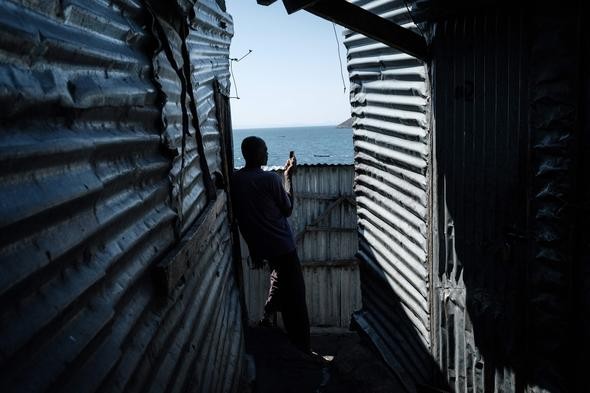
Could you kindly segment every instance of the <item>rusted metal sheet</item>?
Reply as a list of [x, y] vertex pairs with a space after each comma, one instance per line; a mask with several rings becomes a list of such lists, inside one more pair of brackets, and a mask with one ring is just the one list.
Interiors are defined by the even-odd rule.
[[[422, 61], [351, 31], [345, 33], [345, 44], [348, 50], [348, 67], [351, 84], [351, 98], [355, 155], [355, 189], [359, 221], [362, 292], [364, 311], [355, 315], [359, 326], [367, 331], [388, 362], [409, 390], [415, 382], [424, 381], [430, 377], [432, 362], [430, 358], [430, 291], [428, 260], [430, 222], [429, 205], [430, 157], [430, 90], [426, 65]], [[399, 25], [418, 31], [411, 21], [403, 1], [355, 1], [358, 5]]]
[[[0, 314], [0, 381], [3, 391], [61, 391], [84, 392], [107, 391], [236, 391], [243, 350], [239, 299], [233, 275], [225, 196], [219, 194], [215, 219], [205, 236], [208, 247], [201, 249], [179, 245], [179, 234], [194, 233], [191, 223], [213, 202], [205, 196], [201, 162], [191, 149], [198, 144], [196, 128], [190, 126], [191, 108], [181, 70], [174, 65], [161, 31], [153, 30], [155, 11], [139, 1], [90, 2], [73, 0], [38, 2], [0, 1], [0, 118]], [[188, 250], [189, 265], [170, 288], [168, 298], [158, 294], [152, 281], [152, 268], [161, 261], [187, 257], [178, 250]], [[231, 20], [215, 2], [206, 2], [219, 18], [231, 29]]]
[[[350, 323], [350, 315], [361, 307], [358, 262], [354, 259], [358, 243], [356, 229], [356, 210], [354, 204], [352, 187], [354, 171], [353, 165], [302, 165], [297, 168], [293, 181], [295, 197], [295, 206], [290, 223], [296, 237], [298, 254], [301, 261], [307, 290], [306, 295], [311, 325], [347, 328]], [[262, 317], [263, 307], [269, 288], [269, 273], [268, 269], [254, 270], [250, 268], [248, 249], [245, 243], [242, 243], [242, 261], [245, 277], [245, 292], [250, 321], [255, 322]], [[281, 175], [281, 169], [274, 169]]]

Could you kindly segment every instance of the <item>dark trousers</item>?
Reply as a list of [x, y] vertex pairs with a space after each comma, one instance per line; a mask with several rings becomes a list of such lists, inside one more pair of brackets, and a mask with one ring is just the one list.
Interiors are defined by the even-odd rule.
[[310, 332], [308, 312], [306, 304], [305, 291], [305, 286], [300, 262], [296, 250], [287, 254], [268, 259], [271, 270], [270, 281], [270, 287], [268, 297], [264, 307], [265, 315], [270, 315], [277, 311], [281, 311], [286, 331], [290, 339], [297, 348], [307, 353], [310, 351]]

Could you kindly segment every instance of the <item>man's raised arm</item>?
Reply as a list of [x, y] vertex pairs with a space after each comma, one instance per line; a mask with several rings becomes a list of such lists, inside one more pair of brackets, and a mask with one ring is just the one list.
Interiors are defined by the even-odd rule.
[[287, 196], [288, 196], [289, 206], [285, 206], [281, 209], [286, 217], [289, 217], [292, 213], [294, 202], [294, 193], [293, 189], [292, 178], [296, 162], [295, 158], [290, 158], [285, 165], [285, 169], [283, 174], [284, 178], [283, 184], [284, 190]]

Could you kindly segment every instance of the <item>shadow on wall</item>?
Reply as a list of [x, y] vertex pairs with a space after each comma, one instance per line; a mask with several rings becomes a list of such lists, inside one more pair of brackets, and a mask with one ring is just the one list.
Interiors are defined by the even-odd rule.
[[378, 260], [373, 247], [360, 247], [367, 256], [360, 267], [364, 308], [356, 322], [373, 337], [374, 343], [401, 380], [433, 383], [456, 392], [479, 391], [572, 391], [574, 367], [567, 350], [579, 339], [570, 325], [572, 299], [571, 242], [572, 221], [568, 206], [571, 197], [573, 137], [576, 131], [578, 46], [578, 31], [572, 15], [536, 16], [525, 23], [521, 14], [507, 15], [499, 12], [482, 15], [461, 16], [439, 24], [433, 46], [433, 102], [436, 121], [435, 139], [435, 220], [429, 230], [433, 235], [432, 282], [426, 283], [430, 292], [430, 325], [425, 335], [420, 328], [420, 307], [408, 307], [412, 302], [410, 292], [390, 280], [384, 268], [371, 262]]
[[[579, 188], [578, 199], [575, 204], [579, 213], [577, 217], [577, 229], [576, 233], [577, 239], [577, 263], [575, 275], [578, 279], [575, 296], [577, 302], [575, 318], [581, 320], [577, 325], [577, 333], [574, 337], [581, 337], [582, 341], [575, 359], [577, 366], [574, 370], [576, 381], [579, 387], [587, 385], [587, 355], [590, 351], [590, 318], [586, 317], [590, 314], [590, 228], [588, 224], [590, 220], [590, 181], [579, 181], [577, 185]], [[579, 146], [579, 156], [578, 179], [583, 179], [584, 175], [590, 173], [590, 113], [584, 111], [581, 115], [583, 123], [581, 142]], [[583, 44], [583, 68], [584, 90], [581, 107], [586, 108], [590, 107], [590, 30], [586, 29], [584, 33]]]
[[571, 285], [567, 205], [570, 197], [572, 140], [575, 132], [577, 47], [578, 33], [571, 14], [536, 15], [523, 23], [522, 15], [507, 16], [499, 13], [479, 16], [461, 17], [443, 24], [434, 43], [435, 55], [434, 75], [436, 87], [434, 102], [436, 120], [437, 198], [438, 237], [435, 241], [434, 269], [435, 335], [439, 341], [436, 355], [450, 385], [457, 391], [481, 390], [520, 392], [526, 390], [571, 391], [570, 366], [567, 349], [570, 338], [569, 315]]
[[[449, 389], [430, 350], [429, 339], [415, 327], [420, 323], [416, 321], [417, 316], [408, 308], [408, 299], [402, 300], [397, 292], [397, 286], [386, 272], [379, 266], [375, 266], [371, 261], [380, 260], [370, 248], [366, 248], [361, 251], [365, 254], [360, 265], [361, 283], [361, 290], [363, 294], [363, 310], [355, 313], [352, 322], [352, 329], [368, 335], [374, 345], [374, 349], [381, 354], [407, 392], [435, 392], [443, 388], [445, 392]], [[362, 238], [365, 232], [363, 228], [359, 228], [359, 233]]]
[[439, 360], [449, 382], [459, 392], [471, 384], [487, 389], [522, 390], [521, 370], [524, 318], [523, 311], [526, 253], [527, 191], [526, 166], [528, 143], [528, 103], [522, 27], [516, 18], [487, 15], [461, 18], [445, 23], [435, 44], [437, 59], [434, 69], [436, 84], [435, 96], [437, 177], [437, 213], [439, 238], [435, 240], [434, 274], [435, 325], [439, 332]]

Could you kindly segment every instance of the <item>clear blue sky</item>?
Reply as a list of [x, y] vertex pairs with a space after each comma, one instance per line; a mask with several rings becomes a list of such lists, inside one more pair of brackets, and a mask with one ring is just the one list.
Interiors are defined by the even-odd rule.
[[[336, 25], [342, 59], [345, 82], [347, 89], [344, 94], [340, 72], [337, 49], [332, 23], [303, 11], [288, 16], [280, 0], [268, 7], [257, 5], [256, 0], [226, 0], [227, 10], [233, 16], [235, 33], [230, 50], [230, 57], [239, 58], [252, 49], [252, 53], [242, 61], [232, 64], [240, 99], [231, 99], [232, 120], [234, 128], [279, 127], [317, 125], [335, 125], [348, 119], [350, 115], [348, 76], [346, 69], [346, 51], [343, 45], [342, 27]], [[236, 93], [232, 85], [232, 97]]]

